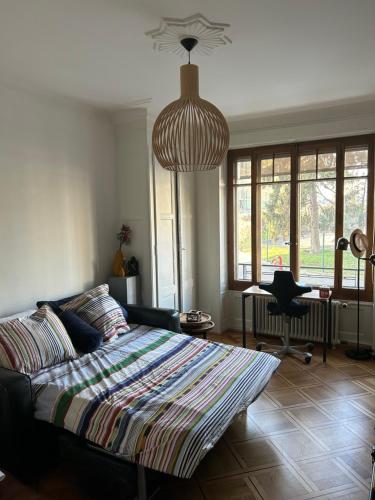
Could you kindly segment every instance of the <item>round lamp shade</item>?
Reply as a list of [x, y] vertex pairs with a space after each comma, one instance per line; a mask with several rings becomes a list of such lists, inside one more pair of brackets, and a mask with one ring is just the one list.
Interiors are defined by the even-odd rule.
[[181, 97], [164, 108], [156, 119], [153, 129], [152, 138], [152, 144], [154, 153], [161, 166], [170, 171], [182, 172], [211, 170], [221, 165], [228, 150], [229, 144], [229, 129], [223, 114], [211, 103], [199, 97], [198, 72], [198, 66], [191, 64], [187, 64], [180, 67], [181, 85]]
[[345, 237], [341, 237], [337, 240], [336, 249], [338, 250], [345, 251], [348, 249], [349, 245], [349, 239], [348, 241]]

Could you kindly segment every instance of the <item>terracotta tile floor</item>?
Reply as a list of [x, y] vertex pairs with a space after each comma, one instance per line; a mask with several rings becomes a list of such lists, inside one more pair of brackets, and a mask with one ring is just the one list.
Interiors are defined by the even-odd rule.
[[[160, 500], [293, 500], [314, 499], [367, 500], [371, 469], [371, 445], [375, 443], [375, 361], [354, 362], [345, 356], [343, 346], [328, 352], [328, 365], [323, 365], [319, 346], [315, 351], [312, 363], [307, 365], [290, 357], [285, 358], [262, 396], [234, 421], [218, 444], [208, 453], [191, 480], [180, 480], [163, 476], [159, 492], [154, 498]], [[56, 471], [55, 475], [40, 479], [37, 490], [48, 498], [84, 500], [92, 498], [63, 472]], [[214, 340], [222, 340], [240, 346], [241, 336], [236, 333], [229, 333], [224, 336], [210, 336]]]

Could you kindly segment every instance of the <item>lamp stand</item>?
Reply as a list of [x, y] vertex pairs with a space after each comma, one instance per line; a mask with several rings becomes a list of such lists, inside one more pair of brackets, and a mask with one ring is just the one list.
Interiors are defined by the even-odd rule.
[[349, 349], [345, 351], [346, 356], [352, 359], [359, 360], [367, 360], [371, 358], [371, 352], [369, 349], [361, 348], [359, 344], [360, 326], [360, 263], [361, 259], [358, 257], [357, 276], [357, 342], [356, 349]]

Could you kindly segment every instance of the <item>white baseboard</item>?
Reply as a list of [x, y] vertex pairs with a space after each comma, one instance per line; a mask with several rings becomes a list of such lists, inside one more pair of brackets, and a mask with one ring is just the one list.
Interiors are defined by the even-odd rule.
[[[357, 336], [356, 332], [350, 331], [342, 331], [342, 329], [339, 333], [339, 337], [341, 342], [345, 342], [353, 344], [357, 342]], [[360, 344], [366, 346], [372, 346], [372, 340], [369, 336], [362, 332], [359, 337]]]

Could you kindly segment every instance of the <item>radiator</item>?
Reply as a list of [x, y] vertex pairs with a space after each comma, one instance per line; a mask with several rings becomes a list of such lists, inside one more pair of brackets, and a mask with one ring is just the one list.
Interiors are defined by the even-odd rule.
[[[293, 318], [291, 326], [291, 337], [297, 339], [315, 342], [323, 342], [323, 333], [324, 307], [320, 302], [308, 302], [310, 309], [309, 313], [300, 319]], [[267, 309], [267, 305], [272, 299], [257, 296], [256, 301], [256, 313], [257, 333], [264, 335], [283, 336], [283, 328], [288, 328], [282, 320], [281, 316], [271, 316]], [[336, 344], [340, 343], [339, 336], [339, 313], [340, 301], [332, 301], [332, 315], [331, 319], [332, 323], [332, 344]]]

